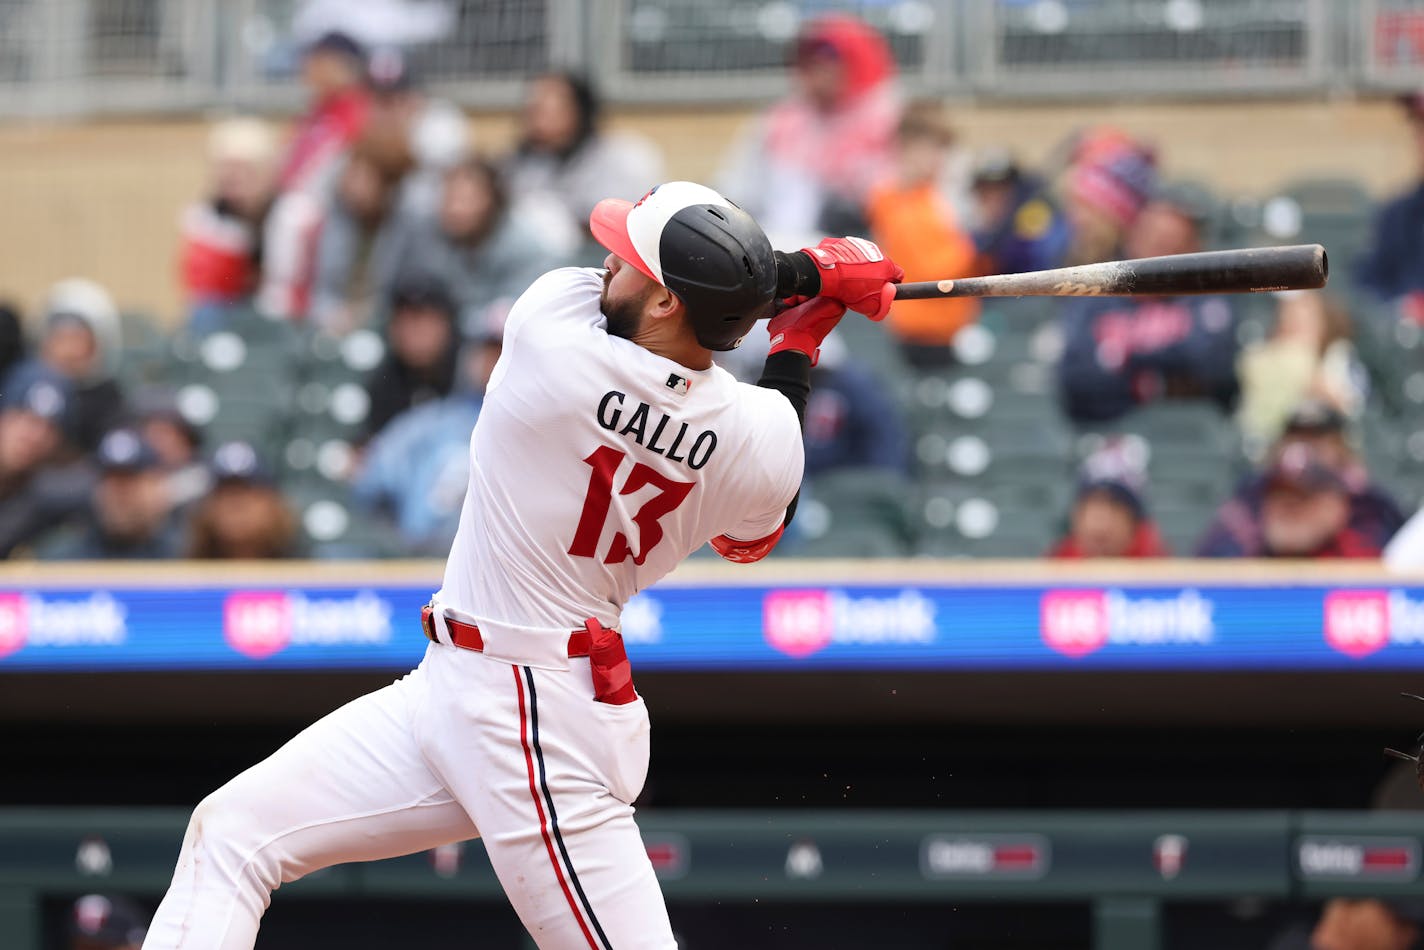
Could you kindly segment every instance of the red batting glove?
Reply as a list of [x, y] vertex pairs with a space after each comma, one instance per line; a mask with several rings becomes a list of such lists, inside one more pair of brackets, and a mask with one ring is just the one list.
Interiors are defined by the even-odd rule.
[[813, 367], [817, 363], [820, 345], [828, 334], [834, 329], [846, 311], [846, 307], [838, 301], [819, 296], [812, 298], [789, 298], [787, 302], [795, 305], [773, 317], [767, 326], [771, 338], [770, 355], [787, 350], [800, 352], [810, 357]]
[[894, 284], [904, 279], [904, 270], [883, 254], [876, 244], [860, 238], [825, 238], [815, 247], [802, 249], [816, 261], [821, 282], [819, 296], [832, 298], [844, 304], [847, 308], [863, 314], [875, 321], [883, 320], [888, 313], [895, 294]]

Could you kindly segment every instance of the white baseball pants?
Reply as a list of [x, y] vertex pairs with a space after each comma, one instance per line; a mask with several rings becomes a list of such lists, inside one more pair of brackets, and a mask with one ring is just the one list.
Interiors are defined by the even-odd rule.
[[538, 946], [547, 950], [672, 950], [676, 946], [659, 888], [630, 807], [645, 781], [650, 727], [642, 699], [618, 706], [595, 702], [588, 659], [570, 659], [568, 671], [518, 666], [455, 647], [432, 644], [419, 668], [398, 681], [342, 707], [300, 733], [270, 757], [237, 776], [198, 805], [190, 820], [173, 880], [148, 932], [143, 950], [252, 950], [272, 890], [327, 865], [402, 855], [480, 836], [506, 894]]

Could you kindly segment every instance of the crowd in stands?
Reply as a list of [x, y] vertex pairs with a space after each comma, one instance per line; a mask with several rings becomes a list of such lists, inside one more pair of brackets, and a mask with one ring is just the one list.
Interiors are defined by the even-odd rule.
[[[55, 284], [28, 340], [14, 308], [0, 309], [0, 555], [48, 558], [223, 558], [443, 554], [454, 532], [467, 476], [467, 447], [511, 302], [543, 271], [602, 263], [585, 224], [594, 202], [608, 195], [635, 199], [666, 176], [658, 149], [635, 135], [607, 132], [599, 94], [585, 77], [554, 71], [528, 82], [516, 145], [502, 153], [476, 147], [466, 115], [428, 91], [408, 57], [329, 32], [304, 47], [301, 72], [308, 105], [284, 137], [258, 117], [223, 118], [210, 129], [206, 192], [181, 214], [178, 269], [186, 310], [178, 332], [143, 340], [143, 325], [88, 279]], [[1380, 209], [1368, 239], [1333, 245], [1336, 290], [1236, 297], [1070, 298], [1050, 302], [953, 300], [896, 302], [883, 325], [848, 319], [823, 349], [806, 415], [807, 501], [784, 551], [804, 555], [946, 554], [1087, 557], [1379, 557], [1398, 532], [1391, 563], [1424, 564], [1424, 524], [1400, 531], [1421, 495], [1404, 476], [1412, 460], [1424, 474], [1424, 388], [1389, 350], [1395, 337], [1418, 345], [1424, 318], [1424, 184]], [[1278, 239], [1315, 240], [1309, 206], [1294, 234], [1275, 234], [1199, 184], [1167, 179], [1155, 147], [1111, 126], [1081, 128], [1035, 169], [1001, 148], [966, 149], [943, 105], [904, 100], [886, 39], [854, 17], [831, 15], [810, 22], [790, 50], [791, 88], [728, 148], [719, 188], [759, 217], [777, 247], [793, 250], [828, 234], [866, 234], [904, 267], [908, 280], [1016, 272]], [[753, 379], [766, 349], [754, 337], [724, 365]], [[1424, 174], [1424, 94], [1402, 103], [1418, 137]]]

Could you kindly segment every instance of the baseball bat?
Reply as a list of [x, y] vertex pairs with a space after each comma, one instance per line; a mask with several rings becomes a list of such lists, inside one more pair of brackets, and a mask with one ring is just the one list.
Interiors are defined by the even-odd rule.
[[1236, 249], [1118, 261], [1015, 274], [898, 284], [896, 300], [965, 297], [1045, 296], [1173, 296], [1193, 294], [1241, 293], [1322, 288], [1328, 279], [1328, 258], [1321, 244], [1278, 247]]

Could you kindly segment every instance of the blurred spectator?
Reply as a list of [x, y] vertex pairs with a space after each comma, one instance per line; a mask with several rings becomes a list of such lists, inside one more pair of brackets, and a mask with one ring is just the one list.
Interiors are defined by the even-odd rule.
[[1374, 482], [1347, 442], [1344, 417], [1331, 406], [1309, 401], [1297, 409], [1268, 459], [1264, 473], [1248, 478], [1216, 513], [1196, 553], [1203, 557], [1305, 556], [1316, 557], [1377, 557], [1404, 521], [1397, 503]]
[[1099, 127], [1080, 136], [1063, 190], [1064, 211], [1068, 222], [1070, 236], [1063, 263], [1067, 265], [1094, 263], [1124, 257], [1123, 245], [1138, 216], [1147, 204], [1157, 187], [1156, 158], [1153, 150], [1116, 129]]
[[361, 142], [384, 170], [410, 169], [401, 181], [397, 205], [399, 212], [426, 217], [434, 216], [438, 207], [445, 173], [470, 156], [471, 138], [468, 122], [459, 108], [452, 103], [430, 96], [405, 55], [393, 48], [381, 48], [372, 53], [367, 67], [372, 94], [371, 111]]
[[0, 386], [0, 558], [10, 558], [17, 547], [28, 542], [81, 509], [92, 487], [92, 474], [83, 466], [52, 467], [59, 457], [65, 440], [65, 431], [74, 411], [70, 382], [41, 363], [33, 362], [14, 368]]
[[403, 278], [395, 287], [390, 298], [390, 315], [386, 333], [386, 355], [367, 380], [366, 388], [371, 401], [365, 422], [365, 437], [370, 438], [399, 413], [423, 402], [448, 396], [453, 389], [458, 349], [455, 303], [443, 281], [433, 275], [413, 274]]
[[406, 554], [430, 556], [447, 552], [456, 532], [468, 480], [470, 437], [482, 404], [483, 394], [502, 350], [502, 324], [493, 319], [481, 334], [461, 348], [459, 384], [449, 396], [417, 405], [396, 415], [369, 443], [353, 487], [353, 501], [371, 510], [385, 510], [392, 518]]
[[1340, 300], [1314, 290], [1278, 293], [1276, 323], [1269, 338], [1246, 348], [1237, 363], [1242, 395], [1237, 419], [1249, 450], [1254, 446], [1256, 454], [1275, 441], [1295, 407], [1308, 397], [1333, 405], [1350, 417], [1362, 411], [1365, 394], [1363, 370], [1358, 363], [1351, 340], [1351, 319]]
[[224, 326], [226, 308], [249, 297], [255, 291], [261, 260], [261, 233], [275, 188], [276, 139], [270, 127], [261, 119], [245, 117], [225, 120], [214, 125], [208, 136], [209, 192], [205, 200], [185, 207], [180, 220], [180, 276], [192, 331], [201, 336]]
[[495, 166], [484, 159], [474, 158], [462, 163], [445, 175], [443, 196], [436, 225], [404, 216], [391, 240], [391, 269], [382, 288], [388, 294], [395, 285], [424, 274], [438, 279], [452, 295], [461, 327], [482, 328], [489, 310], [505, 310], [536, 278], [559, 264], [553, 249], [544, 239], [535, 223], [512, 211], [502, 177]]
[[[1424, 230], [1424, 91], [1401, 99], [1412, 133], [1419, 178], [1411, 189], [1383, 206], [1377, 215], [1372, 246], [1359, 263], [1357, 278], [1360, 285], [1371, 291], [1382, 300], [1391, 301], [1410, 295], [1424, 296], [1424, 245], [1418, 238]], [[1416, 306], [1411, 309], [1424, 313], [1424, 309]]]
[[50, 289], [46, 302], [42, 335], [38, 345], [37, 360], [68, 380], [71, 395], [68, 434], [76, 446], [86, 452], [92, 452], [105, 432], [121, 424], [125, 409], [124, 395], [114, 376], [121, 358], [121, 341], [118, 311], [109, 295], [99, 284], [86, 279], [74, 278], [58, 282]]
[[[1058, 376], [1066, 413], [1078, 422], [1096, 422], [1117, 419], [1137, 405], [1161, 399], [1205, 398], [1215, 401], [1225, 410], [1230, 408], [1239, 390], [1235, 373], [1237, 334], [1230, 302], [1223, 296], [1189, 296], [1173, 298], [1073, 298], [1061, 304], [1060, 317], [1065, 343]], [[1132, 225], [1124, 252], [1129, 259], [1199, 251], [1203, 216], [1189, 191], [1165, 191], [1145, 208]]]
[[369, 322], [372, 305], [393, 268], [391, 224], [403, 168], [393, 173], [383, 166], [361, 145], [348, 156], [338, 180], [335, 199], [322, 226], [317, 255], [317, 267], [310, 311], [313, 324], [334, 335], [341, 336]]
[[896, 127], [900, 121], [901, 105], [895, 81], [896, 65], [890, 47], [881, 33], [855, 17], [836, 14], [810, 21], [797, 40], [792, 65], [792, 93], [762, 116], [735, 149], [718, 188], [756, 217], [776, 244], [806, 239], [820, 232], [853, 233], [863, 230], [844, 220], [827, 220], [846, 210], [862, 208], [869, 188], [890, 173]]
[[982, 273], [995, 274], [1017, 273], [1058, 267], [1066, 252], [1070, 236], [1067, 220], [1048, 196], [1043, 182], [1022, 170], [1007, 152], [996, 150], [983, 156], [975, 168], [972, 185], [975, 219], [973, 236], [980, 258], [977, 269]]
[[251, 444], [234, 440], [219, 446], [213, 454], [211, 465], [213, 486], [207, 496], [196, 505], [191, 517], [187, 557], [200, 559], [266, 559], [288, 557], [296, 554], [296, 523], [293, 513]]
[[89, 507], [80, 525], [61, 530], [38, 549], [39, 557], [53, 560], [84, 560], [117, 559], [148, 560], [178, 557], [182, 549], [180, 531], [158, 457], [135, 430], [124, 428], [109, 432], [100, 443], [94, 459], [100, 474]]
[[167, 482], [166, 491], [173, 509], [180, 511], [207, 493], [210, 482], [210, 471], [202, 456], [203, 434], [181, 413], [175, 391], [161, 387], [153, 387], [137, 392], [132, 402], [131, 420], [140, 437], [152, 450]]
[[[941, 109], [933, 104], [921, 104], [908, 109], [897, 132], [893, 175], [870, 189], [866, 210], [872, 236], [886, 254], [905, 269], [905, 281], [915, 281], [973, 276], [977, 250], [963, 227], [944, 189], [943, 174], [954, 135]], [[980, 302], [971, 298], [948, 300], [900, 301], [893, 305], [888, 320], [890, 330], [898, 339], [907, 361], [918, 367], [946, 366], [952, 362], [951, 340], [961, 327], [977, 319]]]
[[805, 414], [804, 435], [806, 476], [812, 477], [841, 468], [879, 468], [908, 475], [908, 434], [900, 411], [882, 384], [873, 375], [854, 363], [843, 341], [833, 333], [823, 344], [818, 362], [811, 372], [812, 387]]
[[571, 252], [587, 243], [587, 223], [594, 204], [608, 196], [636, 200], [662, 179], [662, 158], [655, 146], [641, 137], [625, 133], [609, 133], [602, 129], [602, 104], [588, 79], [572, 73], [553, 71], [532, 81], [522, 112], [519, 143], [503, 166], [511, 196], [547, 229], [552, 243], [562, 252]]
[[68, 931], [68, 950], [141, 950], [150, 917], [138, 906], [124, 898], [112, 895], [89, 894], [79, 898], [71, 909]]
[[1293, 928], [1271, 943], [1269, 950], [1410, 950], [1417, 945], [1424, 922], [1424, 902], [1413, 898], [1397, 898], [1385, 899], [1362, 897], [1330, 899], [1324, 906], [1317, 922], [1312, 926]]
[[14, 366], [23, 361], [26, 355], [26, 348], [22, 317], [19, 310], [7, 302], [0, 302], [0, 379]]
[[1083, 464], [1078, 489], [1069, 516], [1068, 532], [1049, 553], [1049, 557], [1060, 559], [1108, 558], [1142, 558], [1165, 557], [1170, 553], [1148, 511], [1144, 497], [1146, 474], [1139, 465], [1133, 463], [1121, 445], [1111, 445], [1091, 455]]
[[310, 96], [310, 109], [297, 123], [294, 136], [280, 164], [277, 182], [278, 195], [265, 224], [263, 236], [263, 268], [257, 304], [268, 314], [281, 317], [305, 316], [309, 302], [318, 236], [342, 166], [341, 159], [363, 130], [369, 110], [369, 93], [365, 84], [365, 53], [355, 41], [342, 33], [328, 33], [311, 44], [304, 53], [301, 76]]

